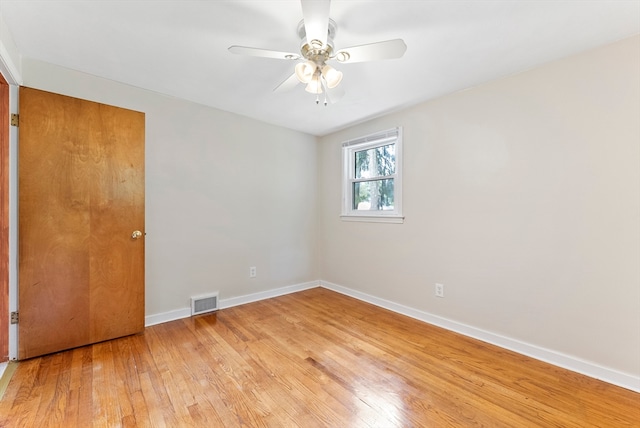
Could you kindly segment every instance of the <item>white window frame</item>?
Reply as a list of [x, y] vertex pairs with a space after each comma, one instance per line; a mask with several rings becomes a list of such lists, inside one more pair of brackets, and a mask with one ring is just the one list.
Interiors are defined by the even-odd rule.
[[[341, 219], [347, 221], [383, 222], [388, 223], [403, 223], [404, 219], [402, 209], [402, 127], [397, 127], [392, 129], [379, 132], [347, 141], [342, 144], [343, 164], [343, 177], [342, 208]], [[353, 209], [353, 186], [354, 182], [370, 181], [355, 178], [355, 153], [361, 151], [391, 144], [395, 144], [395, 174], [386, 177], [394, 179], [394, 210], [359, 210]]]

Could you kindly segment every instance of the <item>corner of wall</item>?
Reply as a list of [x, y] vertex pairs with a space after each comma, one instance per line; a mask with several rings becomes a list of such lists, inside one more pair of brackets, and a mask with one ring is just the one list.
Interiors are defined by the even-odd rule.
[[0, 72], [5, 78], [10, 85], [21, 85], [22, 83], [21, 56], [11, 34], [8, 29], [8, 28], [0, 11]]

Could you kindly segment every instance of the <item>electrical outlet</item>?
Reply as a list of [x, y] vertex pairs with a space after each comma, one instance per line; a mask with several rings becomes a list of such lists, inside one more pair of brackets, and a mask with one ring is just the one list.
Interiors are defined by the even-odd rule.
[[436, 283], [435, 286], [435, 296], [437, 297], [444, 298], [444, 285], [442, 284]]
[[249, 277], [251, 278], [255, 278], [257, 275], [257, 268], [254, 266], [249, 268]]

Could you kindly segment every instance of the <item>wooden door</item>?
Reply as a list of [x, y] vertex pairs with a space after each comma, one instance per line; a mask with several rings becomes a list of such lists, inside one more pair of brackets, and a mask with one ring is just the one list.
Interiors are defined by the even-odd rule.
[[[19, 163], [19, 293], [18, 356], [23, 359], [136, 333], [144, 328], [144, 113], [22, 87], [20, 93]], [[141, 237], [132, 237], [133, 231], [142, 231]]]

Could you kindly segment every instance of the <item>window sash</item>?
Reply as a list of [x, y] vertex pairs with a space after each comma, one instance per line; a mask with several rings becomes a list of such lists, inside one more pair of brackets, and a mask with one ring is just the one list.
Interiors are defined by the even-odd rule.
[[367, 178], [354, 179], [350, 179], [351, 184], [352, 183], [367, 182], [373, 181], [377, 181], [389, 179], [393, 179], [397, 178], [397, 174], [392, 174], [390, 175], [383, 175]]
[[[396, 156], [395, 151], [396, 141], [374, 146], [370, 148], [361, 148], [352, 150], [353, 156], [352, 163], [353, 171], [349, 178], [353, 179], [372, 179], [380, 177], [387, 177], [395, 174]], [[379, 157], [380, 149], [384, 153], [386, 148], [390, 148], [393, 147], [391, 155], [393, 159], [391, 171], [384, 173], [385, 167], [388, 167], [389, 158], [381, 159]], [[360, 154], [364, 154], [363, 158], [366, 160], [366, 165], [367, 169], [364, 169], [362, 164], [359, 169], [358, 161], [361, 157]]]
[[[395, 181], [391, 178], [381, 178], [383, 179], [378, 179], [352, 183], [351, 205], [351, 209], [359, 213], [364, 212], [368, 212], [391, 211], [395, 210]], [[369, 204], [383, 202], [385, 199], [382, 194], [381, 189], [385, 182], [391, 182], [391, 197], [393, 202], [392, 206], [384, 205], [388, 208], [376, 209], [359, 209], [356, 204], [357, 198], [356, 188], [360, 188], [363, 183], [370, 186], [365, 186], [367, 191], [371, 192], [368, 199]], [[379, 199], [373, 198], [376, 192]], [[373, 191], [371, 186], [375, 188]], [[360, 202], [366, 202], [364, 200]]]

